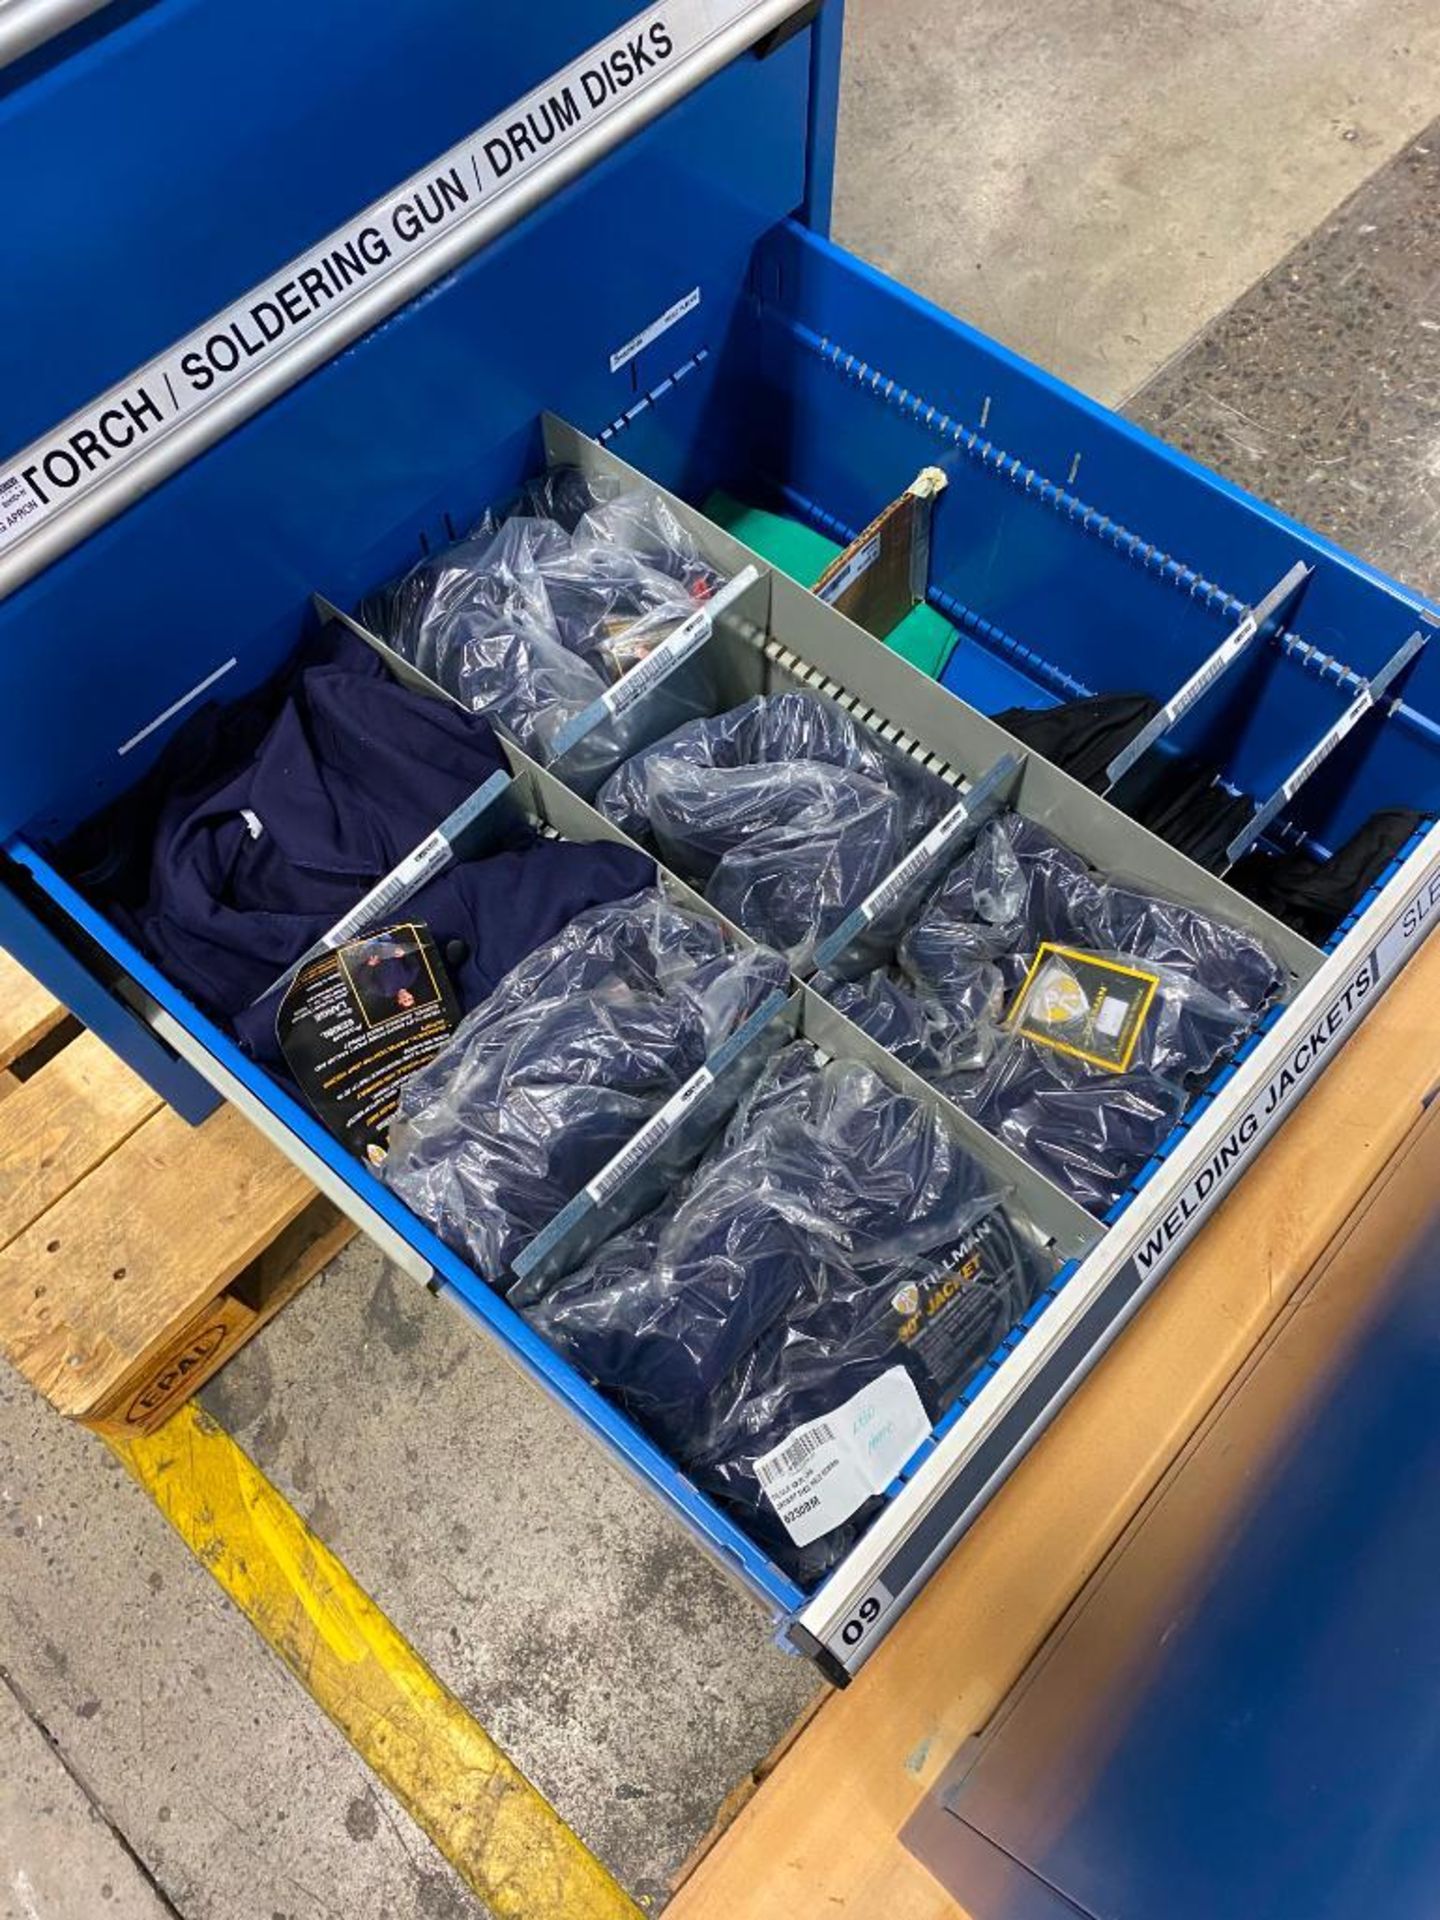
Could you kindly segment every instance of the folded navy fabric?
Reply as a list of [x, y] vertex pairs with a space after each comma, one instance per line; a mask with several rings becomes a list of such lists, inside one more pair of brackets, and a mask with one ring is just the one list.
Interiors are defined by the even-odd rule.
[[929, 795], [883, 754], [877, 739], [834, 703], [799, 691], [755, 698], [717, 717], [694, 720], [632, 757], [607, 780], [596, 798], [601, 810], [685, 878], [746, 931], [804, 969], [820, 942], [898, 862], [938, 809], [939, 795]]
[[[139, 899], [114, 903], [115, 916], [174, 983], [203, 1008], [229, 1023], [256, 1057], [277, 1063], [273, 998], [253, 1004], [318, 939], [448, 815], [507, 763], [487, 722], [395, 682], [371, 647], [331, 628], [281, 684], [262, 728], [249, 710], [226, 721], [207, 714], [195, 722], [197, 736], [216, 749], [238, 739], [248, 748], [239, 759], [196, 758], [193, 742], [178, 742], [169, 763], [177, 776], [162, 790], [150, 827], [149, 858]], [[586, 907], [633, 892], [654, 875], [650, 861], [622, 847], [545, 841], [519, 828], [491, 856], [450, 866], [405, 904], [405, 915], [430, 925], [463, 1006], [484, 998], [515, 963]]]
[[678, 908], [653, 888], [623, 902], [584, 913], [511, 972], [493, 995], [465, 1019], [439, 1056], [405, 1082], [382, 1178], [490, 1283], [502, 1284], [516, 1255], [632, 1138], [642, 1125], [768, 997], [787, 986], [782, 962], [761, 950], [735, 951], [717, 922]]
[[[924, 901], [898, 943], [893, 964], [851, 981], [829, 978], [817, 983], [831, 1003], [933, 1082], [1093, 1212], [1105, 1212], [1168, 1135], [1190, 1096], [1254, 1026], [1283, 985], [1282, 969], [1256, 936], [1192, 908], [1103, 876], [1035, 823], [1009, 813], [989, 823]], [[1132, 963], [1155, 983], [1120, 1069], [1010, 1031], [1019, 993], [1044, 942], [1115, 964]]]
[[763, 1493], [754, 1461], [894, 1366], [905, 1368], [932, 1419], [957, 1393], [1054, 1272], [1039, 1246], [1007, 1216], [991, 1178], [926, 1107], [854, 1063], [822, 1064], [802, 1042], [782, 1049], [678, 1197], [619, 1234], [527, 1311], [538, 1328], [645, 1426], [799, 1578], [814, 1579], [842, 1552], [870, 1508], [798, 1548]]

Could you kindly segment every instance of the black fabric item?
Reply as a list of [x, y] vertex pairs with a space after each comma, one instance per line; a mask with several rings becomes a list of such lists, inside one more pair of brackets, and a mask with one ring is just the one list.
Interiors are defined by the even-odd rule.
[[[1208, 870], [1219, 870], [1230, 842], [1255, 810], [1251, 796], [1232, 794], [1218, 783], [1219, 769], [1190, 755], [1157, 746], [1123, 777], [1110, 797], [1122, 811]], [[1104, 792], [1106, 768], [1160, 708], [1161, 702], [1144, 693], [1090, 695], [1044, 709], [1010, 708], [992, 717], [1029, 747], [1097, 792]]]
[[1043, 709], [1011, 708], [993, 715], [995, 722], [1052, 763], [1095, 790], [1103, 790], [1106, 768], [1159, 710], [1161, 702], [1145, 693], [1115, 693], [1086, 696]]
[[1217, 871], [1223, 868], [1227, 847], [1255, 811], [1255, 800], [1247, 794], [1233, 794], [1217, 783], [1217, 770], [1184, 754], [1166, 753], [1158, 749], [1147, 756], [1123, 778], [1110, 797], [1121, 810], [1207, 870]]
[[1310, 940], [1323, 944], [1427, 818], [1422, 812], [1398, 808], [1375, 812], [1327, 861], [1318, 861], [1302, 853], [1272, 855], [1257, 851], [1242, 857], [1228, 877], [1230, 884]]

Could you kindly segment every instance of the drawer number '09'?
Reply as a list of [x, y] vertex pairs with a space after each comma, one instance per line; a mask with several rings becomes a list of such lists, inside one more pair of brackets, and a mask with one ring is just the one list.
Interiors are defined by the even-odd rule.
[[887, 1588], [878, 1582], [849, 1616], [840, 1630], [840, 1639], [846, 1651], [852, 1651], [860, 1646], [880, 1619], [892, 1597]]

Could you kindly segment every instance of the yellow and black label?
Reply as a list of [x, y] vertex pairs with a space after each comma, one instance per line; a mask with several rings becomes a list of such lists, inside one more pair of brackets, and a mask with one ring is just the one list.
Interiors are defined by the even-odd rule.
[[1011, 1012], [1011, 1028], [1028, 1040], [1112, 1073], [1128, 1070], [1160, 980], [1156, 972], [1091, 953], [1047, 942], [1042, 944]]

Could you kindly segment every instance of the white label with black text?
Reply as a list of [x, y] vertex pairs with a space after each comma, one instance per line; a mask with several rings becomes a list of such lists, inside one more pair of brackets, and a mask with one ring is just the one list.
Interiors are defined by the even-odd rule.
[[1245, 1160], [1272, 1129], [1308, 1081], [1321, 1071], [1372, 999], [1386, 975], [1400, 959], [1398, 948], [1386, 967], [1386, 941], [1380, 950], [1368, 957], [1289, 1049], [1276, 1069], [1135, 1252], [1134, 1258], [1142, 1275], [1171, 1258], [1213, 1206]]
[[[702, 47], [755, 9], [756, 0], [673, 0], [647, 8], [306, 252], [293, 259], [224, 310], [0, 467], [0, 552], [99, 486], [292, 348], [308, 334], [452, 234], [515, 195], [535, 170], [666, 77]], [[223, 233], [225, 208], [207, 214]]]
[[609, 366], [612, 373], [617, 372], [686, 316], [698, 308], [701, 300], [701, 289], [697, 285], [658, 318], [610, 355]]
[[1375, 697], [1368, 686], [1363, 688], [1353, 703], [1292, 773], [1283, 783], [1282, 792], [1286, 800], [1293, 798], [1318, 767], [1336, 748], [1375, 704]]
[[661, 641], [649, 656], [636, 664], [596, 702], [597, 709], [605, 709], [615, 718], [623, 714], [656, 685], [665, 679], [704, 644], [712, 632], [715, 619], [761, 577], [754, 565], [747, 565], [716, 591], [707, 605], [695, 611]]
[[757, 1459], [754, 1467], [764, 1493], [796, 1545], [804, 1548], [849, 1519], [866, 1501], [883, 1491], [929, 1435], [931, 1426], [912, 1378], [898, 1365], [886, 1371], [826, 1417], [794, 1429], [782, 1443]]
[[857, 580], [869, 570], [880, 556], [882, 537], [878, 532], [858, 550], [832, 579], [824, 584], [818, 591], [818, 597], [827, 604], [832, 604]]
[[1253, 615], [1247, 613], [1229, 636], [1195, 675], [1163, 708], [1161, 717], [1167, 728], [1196, 704], [1257, 633], [1258, 629]]
[[867, 925], [897, 901], [915, 877], [929, 866], [955, 838], [970, 818], [971, 801], [966, 799], [956, 803], [862, 904], [860, 911]]
[[628, 670], [620, 680], [601, 697], [601, 703], [614, 718], [622, 715], [653, 687], [664, 679], [694, 653], [708, 639], [712, 629], [711, 614], [703, 609], [690, 615], [655, 647], [647, 657]]
[[714, 1076], [708, 1067], [702, 1067], [642, 1126], [630, 1143], [587, 1184], [585, 1191], [597, 1205], [602, 1205], [636, 1172], [648, 1161], [666, 1138], [674, 1131], [686, 1114], [714, 1084]]

